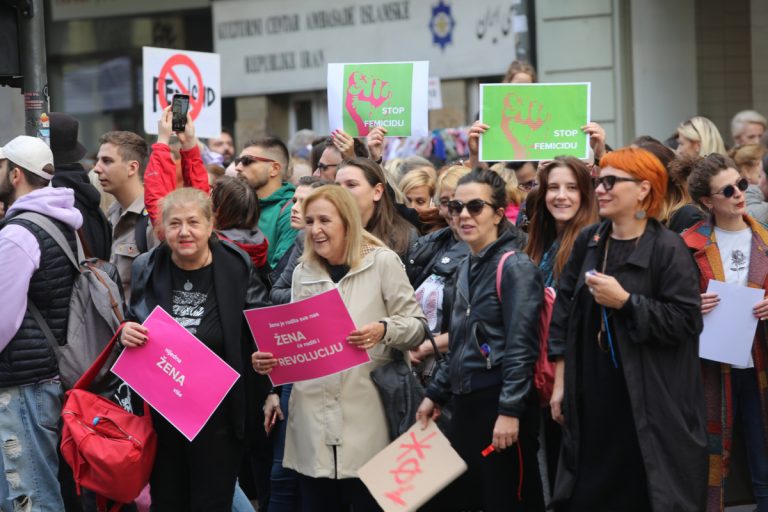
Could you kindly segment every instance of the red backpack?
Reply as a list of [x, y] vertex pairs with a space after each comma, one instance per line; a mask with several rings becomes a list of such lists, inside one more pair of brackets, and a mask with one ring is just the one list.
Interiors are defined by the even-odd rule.
[[109, 400], [86, 390], [112, 354], [120, 329], [118, 331], [93, 364], [66, 394], [66, 398], [61, 415], [63, 420], [61, 450], [62, 457], [72, 469], [78, 495], [82, 486], [96, 493], [99, 510], [103, 510], [107, 499], [117, 502], [110, 510], [118, 511], [122, 504], [133, 502], [148, 482], [155, 458], [157, 442], [148, 405], [144, 402], [144, 416], [136, 416]]
[[[534, 385], [538, 393], [541, 407], [548, 406], [552, 395], [555, 376], [555, 365], [547, 359], [549, 325], [551, 318], [556, 295], [555, 290], [549, 286], [544, 289], [544, 298], [540, 314], [538, 326], [539, 346], [539, 356], [534, 368]], [[499, 261], [496, 274], [496, 289], [500, 303], [502, 299], [501, 292], [501, 282], [503, 265], [508, 257], [516, 252], [514, 250], [503, 254]]]

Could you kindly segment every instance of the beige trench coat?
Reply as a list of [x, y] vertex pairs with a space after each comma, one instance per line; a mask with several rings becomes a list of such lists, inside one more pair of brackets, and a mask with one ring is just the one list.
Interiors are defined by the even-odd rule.
[[358, 469], [390, 443], [382, 403], [369, 375], [372, 370], [392, 360], [393, 350], [415, 348], [425, 339], [421, 320], [424, 316], [414, 297], [414, 291], [408, 280], [403, 266], [397, 254], [387, 248], [375, 247], [365, 255], [360, 267], [351, 271], [335, 285], [326, 270], [310, 263], [300, 263], [293, 273], [292, 300], [297, 301], [337, 287], [357, 327], [381, 320], [388, 322], [383, 341], [368, 351], [372, 362], [327, 377], [296, 383], [290, 397], [284, 461], [284, 466], [293, 469], [306, 476], [318, 478], [356, 478]]

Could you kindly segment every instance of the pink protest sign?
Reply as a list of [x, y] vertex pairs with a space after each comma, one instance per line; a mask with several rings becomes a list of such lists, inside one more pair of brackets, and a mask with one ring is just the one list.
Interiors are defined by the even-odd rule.
[[110, 370], [121, 378], [157, 411], [181, 432], [190, 442], [194, 439], [223, 400], [240, 375], [210, 349], [178, 323], [165, 310], [157, 306], [143, 324], [148, 330], [149, 341], [142, 347], [125, 349]]
[[345, 338], [356, 328], [338, 292], [334, 289], [301, 301], [288, 304], [250, 310], [244, 312], [254, 338], [260, 351], [273, 353], [279, 364], [272, 370], [270, 377], [274, 385], [278, 385], [317, 378], [333, 374], [369, 362], [370, 358], [366, 352], [347, 343]]

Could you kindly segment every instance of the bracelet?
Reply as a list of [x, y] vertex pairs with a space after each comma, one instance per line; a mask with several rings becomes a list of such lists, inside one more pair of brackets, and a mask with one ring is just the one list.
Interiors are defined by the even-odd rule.
[[384, 328], [384, 332], [382, 336], [382, 340], [386, 337], [388, 324], [387, 323], [386, 321], [382, 320], [380, 320], [379, 323], [383, 324]]

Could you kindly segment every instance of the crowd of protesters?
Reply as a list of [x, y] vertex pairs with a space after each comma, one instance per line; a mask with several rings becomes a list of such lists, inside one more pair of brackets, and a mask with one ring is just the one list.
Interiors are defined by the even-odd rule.
[[[97, 141], [95, 166], [86, 170], [76, 119], [64, 113], [51, 113], [51, 148], [36, 138], [19, 136], [0, 148], [0, 200], [4, 214], [0, 232], [0, 455], [0, 510], [96, 511], [87, 491], [78, 497], [71, 475], [57, 454], [63, 393], [53, 352], [29, 307], [34, 304], [62, 344], [75, 275], [52, 236], [18, 214], [35, 211], [53, 221], [72, 249], [113, 264], [125, 303], [125, 321], [119, 336], [124, 351], [147, 344], [149, 333], [141, 323], [160, 305], [241, 376], [196, 438], [190, 442], [159, 413], [151, 412], [159, 444], [147, 494], [124, 510], [243, 511], [300, 512], [380, 510], [356, 472], [391, 441], [385, 410], [369, 374], [389, 362], [404, 356], [426, 391], [412, 422], [437, 421], [469, 470], [428, 502], [423, 510], [722, 512], [736, 437], [746, 445], [747, 473], [758, 512], [768, 510], [768, 298], [751, 306], [758, 321], [749, 362], [744, 367], [700, 359], [699, 340], [705, 316], [720, 306], [720, 297], [708, 291], [710, 279], [768, 291], [768, 195], [766, 118], [747, 110], [733, 116], [730, 150], [714, 123], [700, 115], [681, 122], [665, 142], [643, 134], [619, 149], [609, 147], [599, 123], [584, 125], [593, 157], [586, 161], [566, 155], [547, 162], [479, 162], [479, 137], [493, 128], [476, 121], [469, 129], [469, 159], [437, 166], [420, 157], [384, 163], [386, 128], [377, 128], [360, 140], [339, 130], [324, 138], [302, 131], [290, 144], [271, 136], [236, 144], [229, 132], [202, 143], [189, 116], [183, 132], [173, 133], [170, 109], [165, 109], [151, 149], [142, 135], [124, 131], [105, 132]], [[371, 362], [334, 375], [274, 388], [267, 377], [278, 362], [272, 353], [257, 350], [241, 311], [304, 299], [337, 288], [356, 326], [345, 342], [369, 353]], [[532, 379], [539, 354], [539, 320], [548, 287], [556, 294], [546, 346], [555, 373], [551, 400], [542, 404]], [[514, 62], [504, 82], [535, 82], [534, 68]]]

